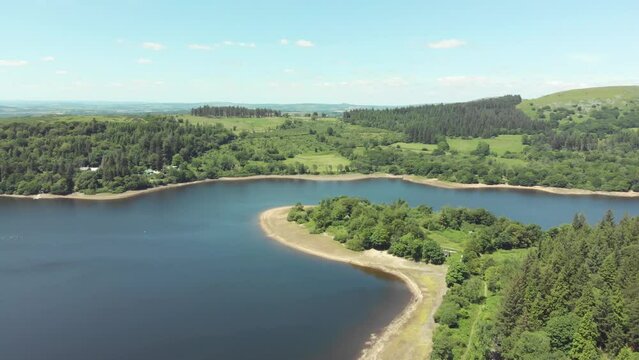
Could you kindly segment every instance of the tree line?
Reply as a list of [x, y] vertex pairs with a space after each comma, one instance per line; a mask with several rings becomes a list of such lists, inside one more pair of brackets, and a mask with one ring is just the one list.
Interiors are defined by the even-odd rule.
[[278, 117], [282, 115], [282, 111], [263, 108], [250, 109], [245, 107], [235, 106], [213, 106], [205, 105], [203, 106], [191, 109], [191, 115], [209, 117], [231, 117], [250, 118], [273, 117]]
[[[613, 151], [601, 149], [587, 153], [567, 151], [555, 151], [542, 147], [532, 147], [524, 153], [524, 161], [511, 165], [504, 164], [496, 157], [486, 156], [486, 146], [481, 144], [470, 154], [462, 154], [449, 150], [438, 149], [433, 151], [412, 152], [388, 147], [377, 146], [355, 152], [351, 149], [341, 148], [342, 154], [351, 159], [350, 170], [361, 173], [369, 173], [380, 172], [396, 174], [408, 174], [461, 183], [507, 184], [525, 186], [548, 186], [553, 187], [625, 192], [630, 190], [639, 191], [639, 157], [636, 150], [631, 149], [628, 143], [616, 144]], [[627, 139], [635, 139], [633, 135]]]
[[404, 107], [380, 110], [358, 109], [345, 112], [343, 116], [344, 121], [354, 124], [372, 127], [376, 127], [405, 132], [408, 141], [414, 142], [435, 143], [447, 136], [482, 137], [489, 137], [501, 134], [534, 133], [545, 130], [549, 126], [545, 122], [531, 119], [515, 107], [521, 102], [521, 97], [511, 95], [497, 98], [486, 99], [462, 103], [428, 105]]

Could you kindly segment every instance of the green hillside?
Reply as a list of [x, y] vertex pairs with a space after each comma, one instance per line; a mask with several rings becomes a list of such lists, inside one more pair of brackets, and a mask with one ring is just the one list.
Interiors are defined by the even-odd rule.
[[631, 107], [635, 107], [639, 106], [639, 86], [612, 86], [608, 87], [602, 87], [568, 90], [547, 95], [534, 99], [526, 99], [517, 107], [530, 116], [537, 118], [542, 113], [546, 113], [559, 108], [564, 108], [575, 111], [576, 114], [586, 114], [595, 109], [599, 109], [603, 107], [616, 107], [622, 110]]

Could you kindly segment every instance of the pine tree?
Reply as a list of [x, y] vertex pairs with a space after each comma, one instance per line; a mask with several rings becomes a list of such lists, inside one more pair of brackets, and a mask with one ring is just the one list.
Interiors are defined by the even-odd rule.
[[600, 345], [608, 352], [615, 355], [627, 342], [627, 331], [628, 321], [625, 312], [623, 300], [620, 292], [618, 288], [614, 288], [603, 292], [597, 321], [597, 325], [599, 333], [599, 339]]
[[595, 322], [593, 320], [592, 312], [587, 312], [582, 318], [582, 319], [572, 342], [570, 353], [570, 357], [575, 360], [592, 360], [599, 359], [599, 355], [596, 346], [597, 331]]
[[572, 223], [573, 228], [576, 230], [578, 230], [582, 228], [587, 225], [587, 222], [585, 217], [583, 213], [577, 213], [574, 217]]

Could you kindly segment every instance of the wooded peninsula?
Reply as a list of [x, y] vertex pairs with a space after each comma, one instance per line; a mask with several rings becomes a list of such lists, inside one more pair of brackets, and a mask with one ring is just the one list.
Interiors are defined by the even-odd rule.
[[448, 289], [441, 304], [433, 315], [438, 326], [433, 337], [431, 359], [598, 359], [602, 358], [632, 359], [639, 344], [639, 268], [636, 261], [639, 256], [639, 217], [626, 217], [617, 222], [610, 211], [596, 225], [590, 226], [582, 214], [576, 214], [572, 223], [545, 230], [536, 225], [526, 225], [504, 218], [499, 218], [484, 209], [444, 208], [436, 212], [425, 204], [412, 208], [402, 201], [386, 204], [373, 204], [363, 199], [347, 197], [324, 199], [318, 206], [308, 207], [298, 204], [288, 211], [288, 221], [303, 224], [307, 232], [314, 234], [326, 233], [346, 248], [356, 252], [373, 249], [420, 263], [445, 264], [447, 271], [445, 279]]

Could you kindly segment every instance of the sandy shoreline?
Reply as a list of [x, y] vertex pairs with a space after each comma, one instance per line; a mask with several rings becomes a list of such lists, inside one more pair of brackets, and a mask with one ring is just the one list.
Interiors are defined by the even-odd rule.
[[393, 275], [404, 281], [413, 295], [411, 301], [406, 307], [381, 333], [371, 337], [369, 344], [362, 352], [360, 359], [390, 359], [394, 360], [427, 358], [432, 349], [432, 336], [435, 325], [433, 317], [436, 308], [440, 305], [446, 289], [445, 280], [446, 267], [414, 262], [396, 257], [383, 252], [372, 250], [357, 252], [349, 250], [326, 234], [311, 234], [302, 226], [287, 221], [288, 207], [281, 207], [268, 210], [260, 214], [260, 224], [264, 232], [271, 238], [282, 244], [305, 253], [332, 260], [379, 270]]
[[266, 179], [284, 179], [318, 181], [352, 181], [383, 178], [396, 179], [423, 185], [449, 189], [496, 189], [526, 191], [535, 191], [561, 195], [584, 196], [601, 196], [631, 198], [639, 198], [639, 192], [625, 192], [597, 191], [537, 186], [528, 187], [504, 184], [489, 185], [485, 184], [468, 184], [456, 183], [410, 175], [397, 175], [377, 173], [375, 174], [351, 174], [329, 175], [260, 175], [241, 177], [224, 177], [217, 179], [209, 179], [190, 182], [166, 185], [142, 190], [134, 190], [121, 193], [102, 193], [90, 195], [79, 193], [74, 193], [67, 195], [41, 194], [35, 195], [24, 195], [0, 194], [0, 197], [27, 199], [63, 199], [86, 200], [117, 200], [130, 198], [144, 194], [192, 185], [213, 182], [242, 181], [250, 181]]
[[524, 186], [504, 184], [486, 185], [488, 184], [470, 184], [456, 183], [433, 179], [412, 175], [402, 175], [402, 180], [420, 184], [449, 189], [497, 189], [512, 190], [535, 191], [561, 195], [586, 196], [600, 196], [617, 197], [632, 198], [639, 197], [639, 192], [630, 191], [626, 192], [604, 191], [596, 191], [581, 189], [564, 188], [540, 186]]

